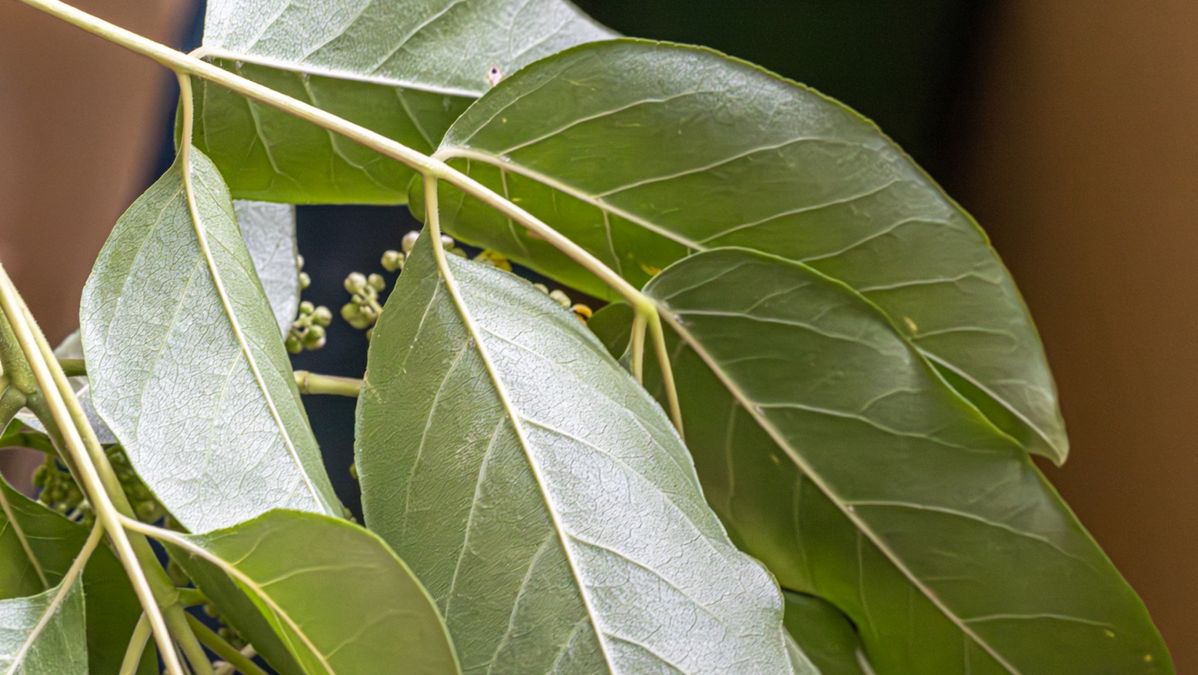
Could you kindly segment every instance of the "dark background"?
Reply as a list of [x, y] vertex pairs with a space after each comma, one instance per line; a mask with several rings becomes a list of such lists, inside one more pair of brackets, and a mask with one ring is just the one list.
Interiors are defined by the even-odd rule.
[[[1198, 403], [1198, 278], [1193, 260], [1197, 249], [1198, 103], [1198, 4], [1190, 0], [1006, 0], [1000, 4], [963, 0], [591, 0], [578, 3], [600, 21], [628, 35], [704, 44], [757, 63], [839, 98], [875, 120], [980, 220], [1015, 276], [1038, 323], [1058, 384], [1074, 450], [1065, 469], [1046, 471], [1147, 603], [1184, 673], [1198, 668], [1193, 608], [1198, 605], [1198, 495], [1192, 487], [1198, 468], [1190, 423]], [[154, 176], [173, 107], [168, 72], [12, 2], [0, 2], [0, 256], [52, 337], [62, 337], [77, 324], [78, 291], [114, 219]], [[339, 282], [349, 270], [375, 270], [380, 250], [399, 244], [404, 209], [309, 207], [300, 211], [300, 244], [315, 279], [307, 297], [336, 311], [345, 298]], [[188, 0], [77, 0], [76, 5], [181, 48], [196, 43], [195, 5]], [[335, 423], [318, 427], [334, 481], [347, 498], [355, 488], [348, 476], [352, 400], [310, 397], [312, 415]], [[297, 358], [298, 368], [357, 375], [365, 364], [362, 334], [335, 323], [328, 350]]]

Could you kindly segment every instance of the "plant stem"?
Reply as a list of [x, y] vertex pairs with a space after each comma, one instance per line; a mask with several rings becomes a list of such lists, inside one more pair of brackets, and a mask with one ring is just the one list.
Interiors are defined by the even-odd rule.
[[305, 370], [299, 370], [294, 372], [296, 382], [301, 394], [318, 395], [324, 394], [351, 397], [358, 397], [363, 383], [361, 379], [313, 373]]
[[[168, 672], [182, 674], [183, 670], [175, 652], [166, 622], [158, 604], [160, 598], [172, 599], [153, 587], [143, 567], [158, 571], [161, 576], [159, 584], [171, 588], [152, 551], [144, 540], [140, 540], [145, 549], [139, 557], [120, 522], [118, 509], [112, 500], [120, 499], [128, 509], [128, 502], [115, 476], [111, 475], [111, 484], [106, 486], [96, 465], [101, 464], [111, 473], [111, 468], [67, 381], [39, 330], [35, 333], [35, 324], [13, 286], [2, 264], [0, 264], [0, 307], [44, 398], [42, 402], [61, 436], [63, 454], [96, 512], [98, 522], [103, 525], [148, 617]], [[86, 434], [90, 443], [85, 443], [82, 433]]]
[[67, 377], [86, 376], [86, 368], [85, 361], [80, 358], [65, 358], [63, 359], [58, 359], [59, 365]]
[[188, 620], [192, 630], [203, 644], [238, 670], [246, 675], [267, 675], [265, 671], [218, 635], [193, 615], [188, 614]]
[[[213, 82], [230, 90], [338, 134], [408, 166], [424, 176], [438, 179], [465, 192], [549, 243], [616, 291], [645, 320], [639, 325], [661, 323], [655, 303], [592, 254], [527, 211], [481, 183], [434, 156], [425, 155], [394, 140], [323, 110], [105, 21], [57, 0], [20, 0], [27, 4], [130, 50], [148, 57], [180, 74], [188, 74]], [[665, 385], [671, 411], [677, 411], [676, 391], [672, 381]], [[634, 357], [633, 372], [641, 372], [641, 366]], [[675, 418], [675, 424], [681, 431], [681, 418]]]
[[136, 624], [130, 639], [118, 675], [134, 675], [138, 668], [150, 634], [150, 626], [144, 611]]

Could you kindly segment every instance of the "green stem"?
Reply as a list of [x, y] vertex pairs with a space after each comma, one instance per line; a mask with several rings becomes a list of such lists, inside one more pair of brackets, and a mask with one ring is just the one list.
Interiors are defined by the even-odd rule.
[[199, 588], [184, 587], [176, 588], [180, 603], [185, 607], [189, 607], [208, 604], [209, 600], [203, 592]]
[[191, 629], [203, 644], [238, 670], [246, 675], [267, 675], [265, 671], [194, 616], [189, 614], [188, 619]]
[[36, 383], [31, 371], [25, 361], [15, 336], [10, 325], [4, 320], [0, 320], [0, 372], [6, 380], [6, 390], [11, 387], [27, 396], [36, 392]]
[[[642, 324], [661, 323], [656, 305], [638, 289], [589, 252], [530, 213], [493, 190], [434, 156], [425, 155], [394, 140], [323, 110], [105, 21], [57, 0], [21, 0], [27, 4], [130, 50], [148, 57], [180, 74], [196, 76], [350, 139], [385, 156], [405, 164], [422, 175], [444, 181], [480, 201], [547, 242], [616, 291], [643, 319]], [[666, 387], [667, 397], [677, 397], [671, 381]], [[633, 371], [640, 372], [642, 367], [634, 358]], [[677, 410], [677, 401], [671, 401], [670, 410]], [[681, 429], [681, 419], [677, 418], [674, 423]]]
[[145, 613], [143, 612], [133, 631], [120, 667], [119, 675], [134, 675], [139, 667], [150, 633], [150, 625]]
[[85, 361], [82, 359], [69, 358], [59, 359], [59, 365], [65, 374], [69, 377], [76, 377], [87, 375]]
[[304, 370], [299, 370], [294, 373], [296, 382], [301, 394], [318, 395], [324, 394], [351, 397], [358, 397], [363, 383], [361, 379], [312, 373]]
[[1, 433], [8, 423], [26, 404], [26, 395], [15, 386], [4, 382], [4, 386], [0, 387], [0, 431]]
[[[137, 551], [121, 524], [115, 499], [132, 513], [127, 500], [67, 380], [52, 353], [4, 269], [0, 263], [0, 307], [42, 394], [43, 419], [54, 425], [61, 436], [61, 454], [68, 463], [96, 512], [98, 522], [103, 525], [148, 617], [168, 672], [182, 674], [183, 670], [177, 658], [159, 602], [172, 603], [173, 596], [162, 591], [162, 587], [173, 590], [148, 543], [139, 538], [142, 550]], [[107, 470], [102, 478], [100, 466]], [[160, 574], [153, 576], [154, 569]]]

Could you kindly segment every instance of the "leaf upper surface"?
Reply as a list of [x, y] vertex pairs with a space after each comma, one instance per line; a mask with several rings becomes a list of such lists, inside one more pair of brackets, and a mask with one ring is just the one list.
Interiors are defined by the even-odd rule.
[[[584, 247], [637, 286], [687, 254], [723, 246], [746, 247], [805, 262], [855, 288], [881, 307], [924, 354], [961, 379], [961, 390], [1027, 448], [1059, 462], [1067, 455], [1067, 440], [1057, 406], [1055, 389], [1033, 324], [1012, 281], [976, 223], [873, 124], [821, 94], [747, 64], [705, 49], [620, 39], [577, 47], [529, 66], [485, 95], [450, 128], [436, 155], [518, 203]], [[592, 294], [612, 298], [611, 291], [545, 242], [532, 237], [480, 203], [446, 187], [443, 201], [447, 228], [467, 242], [501, 250], [515, 260]]]
[[396, 671], [434, 675], [459, 672], [454, 650], [436, 608], [415, 576], [376, 535], [345, 521], [310, 513], [274, 511], [244, 524], [203, 535], [172, 535], [163, 541], [181, 555], [177, 557], [200, 586], [237, 625], [262, 625], [242, 622], [250, 606], [229, 595], [238, 591], [227, 581], [231, 578], [265, 617], [295, 660], [270, 661], [283, 672], [324, 673], [371, 673]]
[[82, 295], [81, 327], [94, 405], [125, 449], [139, 475], [180, 523], [195, 532], [240, 522], [274, 508], [283, 507], [341, 515], [299, 397], [275, 316], [264, 294], [234, 217], [233, 205], [218, 172], [207, 158], [195, 151], [191, 159], [198, 223], [189, 211], [178, 162], [139, 198], [118, 222], [102, 250]]
[[[203, 49], [217, 64], [426, 152], [431, 152], [447, 128], [469, 103], [490, 88], [493, 77], [504, 76], [544, 56], [576, 44], [613, 35], [563, 0], [335, 0], [313, 3], [290, 0], [212, 0], [207, 6]], [[411, 171], [355, 144], [215, 87], [200, 86], [197, 143], [222, 167], [236, 196], [298, 203], [325, 202], [402, 203]]]
[[777, 587], [761, 566], [734, 548], [702, 497], [688, 454], [662, 411], [571, 314], [512, 274], [448, 255], [451, 277], [442, 277], [423, 238], [414, 250], [374, 332], [358, 411], [357, 459], [367, 523], [402, 554], [436, 598], [458, 647], [464, 672], [788, 672]]
[[672, 357], [691, 449], [709, 499], [744, 548], [767, 563], [784, 587], [824, 597], [850, 616], [860, 631], [871, 663], [881, 672], [1017, 672], [1030, 673], [1169, 672], [1169, 656], [1142, 604], [1022, 450], [955, 392], [876, 307], [850, 288], [802, 264], [742, 249], [721, 249], [694, 255], [663, 271], [644, 290], [658, 301], [674, 334]]

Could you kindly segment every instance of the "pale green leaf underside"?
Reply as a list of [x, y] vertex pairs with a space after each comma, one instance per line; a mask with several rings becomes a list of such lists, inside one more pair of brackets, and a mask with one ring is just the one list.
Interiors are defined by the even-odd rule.
[[[204, 591], [220, 590], [213, 598], [225, 613], [229, 584], [220, 580], [231, 577], [265, 616], [302, 670], [294, 671], [272, 661], [283, 672], [326, 673], [372, 673], [395, 672], [435, 675], [459, 672], [453, 646], [433, 602], [414, 575], [377, 536], [349, 522], [309, 513], [275, 511], [232, 528], [203, 535], [177, 535], [164, 540]], [[230, 613], [234, 623], [245, 617]], [[243, 612], [247, 604], [236, 605]]]
[[253, 264], [279, 326], [281, 334], [286, 335], [298, 311], [300, 292], [297, 259], [298, 252], [296, 242], [296, 213], [294, 205], [239, 200], [234, 202], [234, 212]]
[[[1035, 329], [1012, 281], [976, 223], [869, 121], [824, 96], [753, 66], [704, 49], [627, 40], [581, 46], [539, 62], [498, 85], [450, 128], [437, 154], [550, 223], [638, 286], [671, 262], [692, 253], [720, 246], [741, 246], [801, 260], [857, 289], [883, 308], [913, 343], [939, 366], [960, 375], [962, 390], [1028, 449], [1062, 462], [1068, 448], [1054, 387]], [[445, 195], [446, 227], [468, 242], [496, 248], [542, 272], [591, 293], [611, 297], [612, 292], [553, 249], [459, 192]]]
[[277, 507], [341, 515], [298, 394], [276, 320], [260, 284], [234, 217], [233, 206], [219, 174], [205, 155], [192, 154], [192, 171], [199, 222], [192, 221], [177, 163], [123, 214], [102, 250], [82, 295], [81, 328], [94, 405], [125, 448], [139, 475], [180, 523], [195, 532], [237, 523]]
[[[502, 76], [563, 48], [613, 35], [563, 0], [335, 0], [316, 3], [287, 0], [215, 0], [208, 3], [203, 49], [216, 63], [428, 153], [432, 151], [447, 128], [466, 106], [490, 87], [492, 67]], [[200, 86], [197, 142], [223, 170], [235, 196], [297, 203], [336, 202], [393, 203], [404, 202], [410, 171], [350, 142], [214, 87]]]
[[861, 632], [870, 660], [882, 672], [993, 673], [1167, 672], [1169, 657], [1141, 602], [1022, 451], [950, 388], [877, 308], [848, 287], [804, 265], [742, 249], [722, 249], [694, 255], [670, 267], [646, 286], [645, 292], [659, 303], [676, 336], [672, 352], [690, 445], [706, 494], [740, 545], [767, 564], [784, 586], [826, 598], [850, 616]]
[[57, 586], [33, 596], [0, 600], [0, 671], [6, 675], [86, 675], [88, 671], [84, 610], [84, 596], [80, 583], [66, 589]]
[[357, 423], [357, 459], [367, 524], [397, 549], [436, 598], [457, 645], [464, 672], [785, 672], [789, 669], [781, 629], [780, 598], [774, 582], [759, 565], [735, 549], [701, 495], [690, 458], [662, 411], [576, 320], [524, 280], [497, 269], [449, 256], [453, 282], [442, 278], [423, 240], [410, 258], [373, 335]]

